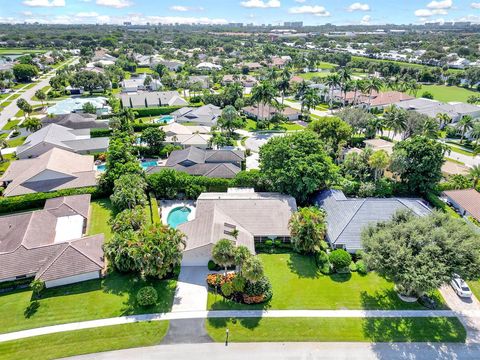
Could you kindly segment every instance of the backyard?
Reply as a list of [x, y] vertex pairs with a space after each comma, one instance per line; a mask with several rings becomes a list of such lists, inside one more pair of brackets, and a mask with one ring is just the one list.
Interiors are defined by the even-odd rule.
[[427, 91], [431, 93], [434, 99], [443, 102], [467, 102], [468, 98], [473, 95], [478, 96], [479, 92], [455, 86], [437, 85], [422, 85], [421, 89], [417, 92], [417, 97], [421, 97], [423, 93]]
[[[424, 309], [419, 303], [406, 303], [400, 300], [393, 288], [393, 284], [389, 282], [372, 272], [366, 275], [361, 275], [355, 272], [350, 274], [335, 274], [327, 276], [320, 274], [313, 258], [293, 253], [284, 254], [260, 254], [266, 273], [272, 284], [273, 296], [270, 303], [256, 306], [240, 304], [224, 299], [219, 295], [209, 292], [208, 299], [208, 309], [214, 310], [235, 309], [253, 309], [257, 308], [280, 309], [409, 309]], [[440, 295], [437, 291], [434, 295], [441, 307], [446, 307]]]

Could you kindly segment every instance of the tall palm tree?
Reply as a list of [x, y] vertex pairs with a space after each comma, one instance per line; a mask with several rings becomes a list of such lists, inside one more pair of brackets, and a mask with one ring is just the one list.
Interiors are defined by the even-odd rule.
[[290, 91], [290, 77], [288, 74], [288, 73], [283, 72], [280, 79], [277, 83], [277, 87], [281, 94], [281, 99], [282, 106], [284, 103], [284, 99], [289, 89]]
[[349, 83], [350, 85], [351, 77], [351, 70], [345, 67], [339, 71], [339, 75], [341, 84], [341, 88], [344, 94], [343, 99], [343, 105], [345, 108], [346, 95], [348, 90], [347, 89]]
[[412, 79], [406, 83], [406, 88], [410, 94], [411, 94], [415, 97], [417, 96], [418, 92], [421, 88], [422, 86], [416, 80]]
[[436, 116], [440, 123], [440, 127], [441, 129], [445, 126], [449, 124], [452, 120], [450, 116], [446, 113], [438, 113]]
[[333, 93], [334, 89], [340, 86], [341, 86], [341, 79], [339, 74], [337, 73], [332, 73], [325, 78], [325, 83], [329, 88], [329, 107], [332, 108], [333, 102]]
[[466, 133], [471, 129], [474, 123], [474, 121], [473, 117], [469, 115], [464, 115], [460, 120], [457, 125], [458, 128], [461, 129], [462, 133], [460, 144], [461, 142], [462, 144]]
[[474, 140], [475, 138], [475, 143], [478, 147], [480, 139], [480, 120], [477, 120], [473, 125], [471, 131], [470, 130], [470, 135]]
[[469, 176], [472, 178], [473, 182], [473, 187], [476, 188], [478, 183], [480, 180], [480, 165], [474, 165], [469, 171]]
[[265, 118], [264, 113], [266, 107], [272, 105], [276, 103], [276, 97], [277, 93], [276, 90], [271, 83], [267, 81], [263, 81], [252, 89], [252, 94], [251, 98], [252, 102], [257, 104], [258, 108], [257, 117], [258, 120], [260, 113], [259, 115], [260, 109], [260, 105], [263, 105], [262, 114], [262, 118]]
[[404, 110], [396, 108], [393, 104], [385, 110], [384, 120], [385, 122], [385, 127], [389, 128], [389, 129], [393, 130], [393, 136], [395, 137], [396, 135], [405, 131], [407, 127], [407, 120], [408, 114]]
[[7, 142], [4, 138], [0, 138], [0, 162], [3, 162], [4, 160], [3, 154], [2, 154], [1, 150], [8, 147], [8, 143]]
[[429, 117], [423, 122], [422, 127], [422, 135], [434, 139], [438, 137], [438, 124], [436, 120], [430, 117]]
[[382, 88], [384, 84], [382, 80], [376, 77], [372, 77], [367, 81], [365, 90], [368, 92], [369, 96], [369, 102], [368, 107], [370, 110], [371, 104], [372, 95], [374, 91], [378, 93]]
[[311, 109], [316, 107], [317, 106], [321, 103], [321, 99], [316, 90], [314, 89], [308, 89], [303, 95], [301, 99], [302, 108], [302, 112], [306, 110], [309, 113]]

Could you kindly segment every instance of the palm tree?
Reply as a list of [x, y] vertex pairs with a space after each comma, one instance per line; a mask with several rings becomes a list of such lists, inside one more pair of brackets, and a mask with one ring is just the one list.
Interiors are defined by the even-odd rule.
[[3, 162], [4, 160], [3, 154], [2, 154], [1, 150], [8, 147], [8, 143], [7, 142], [4, 138], [0, 138], [0, 162]]
[[473, 188], [476, 188], [478, 183], [480, 180], [480, 165], [474, 165], [469, 171], [469, 176], [472, 178], [473, 182]]
[[279, 90], [281, 94], [282, 98], [282, 106], [284, 103], [284, 99], [286, 95], [286, 94], [290, 88], [290, 76], [284, 72], [283, 72], [281, 77], [279, 81], [277, 83], [277, 87]]
[[368, 93], [369, 95], [369, 103], [368, 107], [370, 110], [371, 104], [372, 95], [374, 91], [378, 93], [380, 91], [384, 84], [382, 80], [376, 77], [372, 77], [367, 81], [365, 89]]
[[475, 138], [475, 144], [478, 145], [480, 140], [480, 122], [478, 119], [473, 125], [471, 131], [470, 130], [470, 135], [474, 140]]
[[277, 96], [276, 90], [271, 83], [267, 81], [263, 81], [252, 89], [252, 94], [251, 98], [252, 102], [257, 104], [258, 108], [257, 119], [259, 118], [260, 105], [263, 105], [262, 114], [262, 118], [265, 118], [264, 113], [266, 107], [272, 105], [277, 102], [276, 99], [276, 94]]
[[27, 131], [32, 132], [32, 133], [37, 131], [42, 128], [42, 124], [40, 120], [38, 118], [34, 118], [30, 117], [24, 121], [22, 125]]
[[474, 123], [474, 121], [473, 117], [469, 115], [464, 115], [460, 120], [457, 125], [458, 128], [461, 129], [462, 133], [461, 139], [460, 143], [463, 143], [464, 138], [467, 131], [471, 129]]
[[329, 87], [329, 107], [332, 108], [333, 102], [333, 90], [341, 85], [341, 79], [339, 74], [337, 73], [333, 73], [329, 75], [328, 75], [325, 80], [325, 84]]
[[314, 89], [308, 89], [303, 95], [301, 99], [301, 103], [302, 111], [303, 112], [306, 110], [309, 114], [310, 110], [310, 109], [314, 108], [320, 104], [321, 103], [321, 99], [316, 90]]
[[440, 127], [441, 129], [452, 121], [451, 117], [446, 113], [438, 113], [436, 116], [440, 123]]
[[380, 133], [381, 136], [383, 136], [384, 126], [385, 128], [385, 123], [384, 119], [380, 117], [375, 116], [368, 120], [367, 128], [368, 126], [371, 131], [371, 132], [375, 134]]
[[219, 265], [224, 266], [225, 272], [225, 277], [227, 274], [227, 270], [228, 266], [233, 265], [235, 261], [235, 255], [236, 251], [235, 247], [231, 241], [227, 239], [220, 239], [214, 246], [212, 250], [212, 257], [213, 261]]
[[429, 117], [427, 118], [426, 118], [422, 125], [422, 135], [433, 139], [438, 137], [438, 124], [436, 120], [430, 117]]
[[403, 110], [398, 108], [392, 105], [386, 109], [384, 119], [385, 123], [385, 127], [389, 128], [389, 129], [393, 130], [393, 136], [395, 137], [396, 134], [401, 133], [406, 130], [407, 126], [407, 120], [408, 114]]
[[347, 84], [349, 84], [351, 80], [351, 71], [347, 68], [345, 67], [340, 70], [339, 75], [341, 84], [341, 88], [344, 94], [343, 99], [343, 106], [345, 106], [346, 97], [347, 91]]
[[417, 96], [418, 92], [422, 87], [416, 80], [412, 79], [406, 83], [406, 88], [410, 94], [411, 94], [415, 97]]

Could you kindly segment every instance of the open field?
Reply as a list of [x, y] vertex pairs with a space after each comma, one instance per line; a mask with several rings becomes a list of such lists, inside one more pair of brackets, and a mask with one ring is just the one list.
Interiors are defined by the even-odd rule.
[[446, 102], [467, 102], [468, 98], [473, 95], [478, 96], [480, 95], [480, 93], [476, 91], [467, 89], [460, 87], [455, 86], [437, 85], [422, 85], [421, 89], [417, 92], [417, 97], [421, 97], [424, 92], [427, 91], [433, 95], [434, 99], [439, 101]]
[[134, 323], [59, 333], [46, 335], [14, 341], [0, 343], [0, 359], [19, 360], [47, 360], [70, 356], [114, 350], [136, 347], [149, 346], [159, 344], [166, 334], [169, 325], [168, 321]]
[[0, 48], [0, 55], [19, 55], [35, 53], [44, 53], [47, 51], [45, 50], [28, 49], [18, 48]]

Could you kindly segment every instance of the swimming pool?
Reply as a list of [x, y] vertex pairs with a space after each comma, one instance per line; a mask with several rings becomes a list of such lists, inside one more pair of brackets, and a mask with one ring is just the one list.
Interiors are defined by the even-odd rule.
[[164, 115], [159, 118], [154, 120], [154, 123], [169, 124], [173, 122], [174, 120], [174, 116], [170, 115]]
[[188, 221], [188, 218], [192, 210], [187, 207], [181, 206], [183, 207], [177, 207], [171, 210], [169, 214], [168, 213], [167, 221], [168, 225], [175, 229], [180, 225]]
[[[141, 162], [141, 166], [144, 170], [148, 170], [147, 169], [158, 165], [157, 161], [144, 161], [146, 162]], [[98, 172], [105, 172], [106, 169], [106, 165], [104, 164], [100, 165], [98, 165], [97, 164], [96, 169]]]

